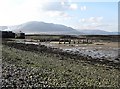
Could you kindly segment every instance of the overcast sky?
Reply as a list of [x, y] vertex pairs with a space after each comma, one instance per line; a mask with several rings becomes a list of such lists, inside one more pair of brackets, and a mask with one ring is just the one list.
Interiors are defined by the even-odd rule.
[[41, 21], [51, 23], [61, 24], [72, 27], [76, 29], [99, 29], [109, 31], [118, 31], [118, 0], [110, 0], [107, 2], [108, 0], [0, 0], [0, 26], [7, 25], [15, 25], [23, 23], [30, 21]]

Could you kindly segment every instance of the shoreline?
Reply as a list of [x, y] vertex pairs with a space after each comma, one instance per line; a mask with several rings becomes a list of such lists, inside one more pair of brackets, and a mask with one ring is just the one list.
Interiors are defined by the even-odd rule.
[[[21, 43], [8, 43], [4, 45], [8, 45], [8, 46], [23, 50], [27, 51], [31, 51], [40, 52], [45, 53], [43, 52], [50, 54], [58, 56], [61, 56], [61, 58], [66, 58], [64, 59], [71, 58], [75, 60], [78, 59], [76, 60], [81, 60], [85, 61], [89, 63], [96, 64], [94, 63], [104, 64], [110, 66], [112, 66], [117, 69], [120, 69], [120, 62], [115, 62], [110, 60], [106, 60], [106, 59], [105, 57], [97, 58], [92, 58], [92, 57], [88, 55], [84, 55], [82, 52], [83, 52], [82, 50], [81, 53], [80, 54], [77, 50], [73, 51], [69, 51], [67, 48], [67, 50], [58, 48], [59, 47], [51, 47], [44, 44], [35, 44], [27, 43], [29, 44]], [[119, 57], [118, 60], [117, 59], [117, 58], [115, 59], [118, 61], [119, 61]], [[90, 51], [89, 49], [88, 51]]]

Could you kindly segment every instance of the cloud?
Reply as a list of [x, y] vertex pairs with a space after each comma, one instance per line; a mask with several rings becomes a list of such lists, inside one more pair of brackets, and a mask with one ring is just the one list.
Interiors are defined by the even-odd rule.
[[112, 25], [110, 24], [100, 24], [96, 25], [96, 27], [112, 27]]
[[95, 23], [101, 22], [103, 18], [104, 17], [90, 17], [88, 21]]
[[51, 17], [68, 17], [70, 16], [66, 13], [61, 11], [47, 11], [46, 14], [47, 15]]
[[[85, 29], [98, 29], [102, 27], [100, 26], [104, 26], [105, 28], [105, 24], [102, 23], [103, 17], [101, 16], [97, 17], [83, 18], [78, 21], [83, 25], [78, 26], [80, 27], [78, 28]], [[106, 26], [108, 26], [107, 24]]]
[[85, 11], [86, 10], [86, 6], [81, 6], [80, 9], [81, 11]]
[[44, 4], [41, 9], [45, 11], [64, 11], [66, 9], [65, 5], [67, 5], [63, 2], [49, 2], [45, 4]]
[[[77, 10], [78, 9], [78, 5], [74, 3], [69, 3], [69, 1], [62, 0], [62, 1], [53, 2], [49, 2], [43, 5], [42, 10], [47, 11], [62, 11], [73, 10]], [[87, 8], [84, 6], [80, 8], [83, 10], [85, 10]]]
[[1, 12], [0, 17], [0, 25], [11, 25], [18, 24], [28, 21], [35, 19], [39, 14], [41, 12], [38, 12], [38, 8], [42, 7], [40, 6], [43, 5], [43, 1], [42, 3], [41, 0], [34, 0], [36, 1], [32, 0], [19, 0], [22, 2], [18, 3], [18, 0], [11, 0], [13, 1], [9, 0], [0, 0], [0, 14]]
[[77, 29], [89, 29], [89, 30], [93, 29], [91, 30], [96, 29], [108, 31], [113, 31], [113, 32], [118, 30], [118, 25], [117, 24], [113, 24], [103, 23], [100, 23], [96, 24], [79, 24], [77, 27]]
[[76, 4], [71, 4], [69, 8], [73, 10], [77, 10], [78, 9], [78, 5]]
[[77, 29], [98, 29], [108, 31], [117, 31], [118, 27], [118, 24], [114, 23], [103, 22], [103, 20], [104, 20], [102, 16], [98, 17], [94, 17], [86, 18], [88, 19], [83, 18], [78, 21], [81, 23], [77, 24]]
[[101, 15], [100, 17], [96, 17], [84, 18], [80, 19], [79, 22], [86, 23], [91, 23], [95, 24], [96, 23], [100, 23], [103, 19], [103, 17]]
[[70, 18], [70, 14], [69, 16], [67, 12], [69, 6], [68, 3], [69, 2], [63, 2], [62, 0], [62, 4], [60, 0], [55, 2], [56, 1], [44, 0], [45, 1], [39, 0], [20, 0], [20, 4], [18, 1], [19, 0], [13, 0], [11, 3], [11, 0], [0, 0], [0, 25], [10, 25], [21, 24], [21, 23], [29, 21], [34, 20], [46, 21], [46, 19], [53, 19], [49, 17], [53, 17], [54, 20], [57, 17], [63, 17]]

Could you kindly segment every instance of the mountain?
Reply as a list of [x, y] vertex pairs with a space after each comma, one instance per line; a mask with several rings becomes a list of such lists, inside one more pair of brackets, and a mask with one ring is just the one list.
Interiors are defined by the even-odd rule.
[[74, 35], [78, 35], [83, 34], [78, 31], [74, 29], [73, 28], [58, 24], [48, 23], [35, 21], [31, 21], [31, 22], [24, 23], [19, 25], [9, 27], [7, 28], [15, 32], [19, 32], [20, 31], [31, 34], [31, 33], [38, 34], [65, 34]]
[[[50, 23], [41, 22], [37, 21], [29, 21], [31, 22], [27, 22], [19, 25], [11, 26], [0, 26], [0, 30], [9, 30], [15, 32], [19, 32], [21, 31], [27, 34], [53, 34], [58, 35], [62, 34], [67, 35], [118, 35], [118, 32], [109, 32], [97, 29], [92, 29], [94, 30], [88, 29], [81, 30], [79, 29], [80, 30], [73, 29], [73, 28], [58, 24]], [[120, 35], [120, 32], [119, 33]]]
[[0, 30], [4, 30], [9, 28], [6, 26], [0, 26]]
[[87, 29], [83, 29], [85, 30], [80, 30], [78, 31], [85, 34], [83, 35], [118, 35], [118, 33], [120, 34], [120, 32], [111, 32], [106, 31], [102, 30], [94, 29], [95, 30]]

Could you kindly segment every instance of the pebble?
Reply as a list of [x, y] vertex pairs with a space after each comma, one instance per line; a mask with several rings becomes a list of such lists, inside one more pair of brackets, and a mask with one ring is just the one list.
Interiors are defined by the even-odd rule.
[[44, 81], [39, 79], [40, 74], [39, 76], [40, 70], [38, 69], [30, 68], [26, 68], [22, 66], [18, 66], [14, 64], [10, 64], [6, 62], [3, 62], [2, 65], [2, 67], [4, 71], [2, 71], [2, 88], [16, 88], [17, 86], [17, 89], [20, 89], [24, 87], [34, 88], [38, 87], [42, 87], [45, 86], [43, 87], [51, 86], [46, 83], [48, 82], [41, 82]]

